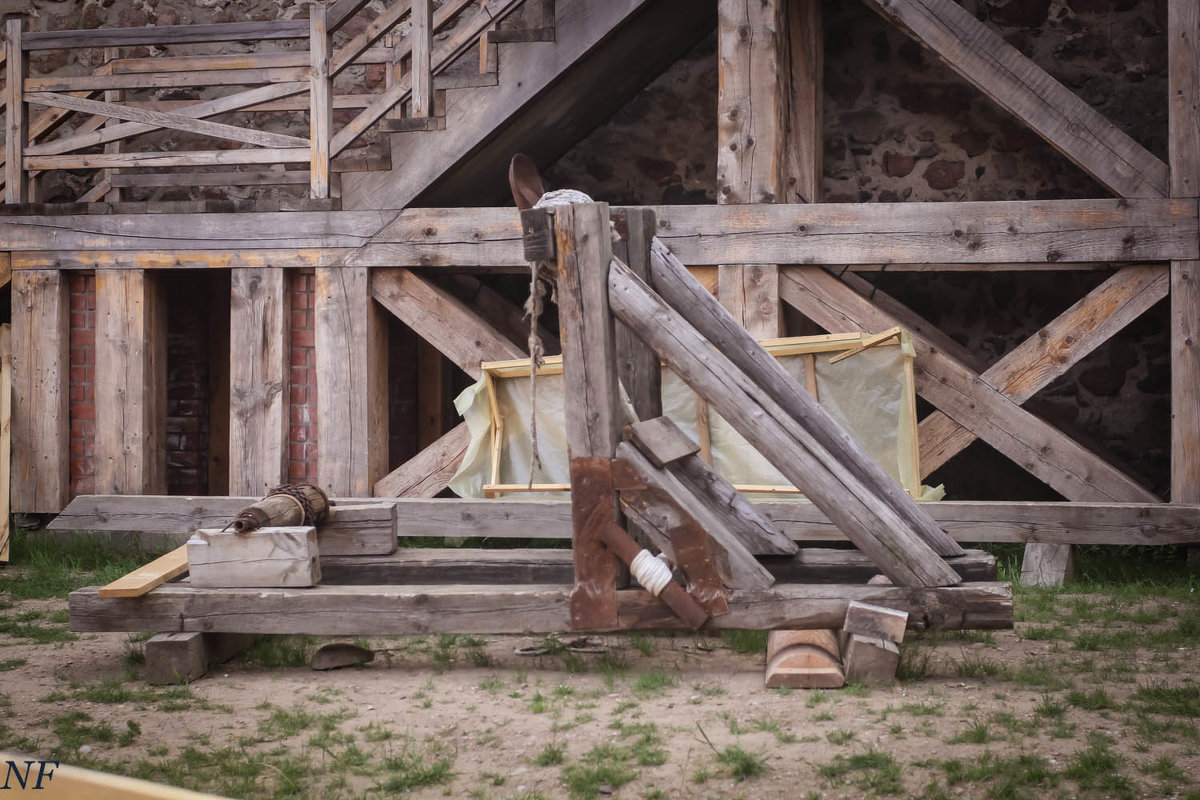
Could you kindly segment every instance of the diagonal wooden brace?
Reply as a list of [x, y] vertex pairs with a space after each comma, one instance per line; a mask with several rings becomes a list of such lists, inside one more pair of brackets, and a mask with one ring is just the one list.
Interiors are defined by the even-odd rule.
[[[693, 630], [699, 629], [709, 619], [709, 613], [678, 584], [671, 580], [662, 589], [658, 596], [669, 608]], [[632, 539], [624, 529], [614, 523], [610, 523], [599, 530], [599, 537], [606, 549], [617, 556], [625, 563], [632, 566], [634, 559], [645, 551]]]

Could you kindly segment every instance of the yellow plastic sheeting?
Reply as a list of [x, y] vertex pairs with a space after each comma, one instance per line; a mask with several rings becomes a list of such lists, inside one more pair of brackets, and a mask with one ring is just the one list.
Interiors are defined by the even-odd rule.
[[[801, 386], [814, 387], [819, 403], [913, 496], [922, 500], [940, 500], [944, 491], [920, 486], [912, 360], [914, 352], [906, 332], [832, 363], [830, 359], [860, 346], [871, 337], [855, 335], [795, 337], [764, 343]], [[456, 407], [471, 431], [471, 444], [450, 488], [462, 497], [483, 497], [520, 491], [522, 497], [562, 497], [561, 491], [529, 491], [531, 450], [529, 362], [484, 364], [485, 376], [456, 399]], [[713, 467], [736, 486], [751, 487], [751, 499], [802, 499], [777, 470], [720, 416], [709, 410], [707, 427]], [[537, 378], [537, 443], [542, 466], [532, 474], [533, 488], [558, 489], [570, 482], [565, 437], [561, 361], [549, 358]], [[662, 393], [664, 413], [694, 440], [700, 443], [698, 398], [679, 377], [664, 368]], [[815, 383], [805, 372], [815, 367]], [[489, 491], [494, 485], [506, 488]]]

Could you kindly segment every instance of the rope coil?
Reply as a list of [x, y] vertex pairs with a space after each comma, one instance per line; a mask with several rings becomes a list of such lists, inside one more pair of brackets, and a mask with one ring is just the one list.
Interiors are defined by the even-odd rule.
[[630, 570], [634, 578], [648, 591], [657, 598], [672, 580], [672, 571], [670, 566], [664, 561], [654, 556], [648, 550], [642, 549], [630, 564]]

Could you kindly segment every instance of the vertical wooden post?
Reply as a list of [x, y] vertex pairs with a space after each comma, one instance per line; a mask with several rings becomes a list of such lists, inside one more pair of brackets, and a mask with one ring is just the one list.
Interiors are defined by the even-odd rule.
[[7, 563], [10, 559], [10, 490], [11, 472], [10, 468], [11, 446], [12, 388], [12, 332], [10, 324], [2, 324], [0, 328], [0, 563]]
[[102, 494], [166, 494], [165, 440], [166, 372], [165, 356], [166, 322], [164, 293], [157, 280], [136, 269], [98, 269], [96, 277], [97, 296], [95, 400], [96, 416], [96, 491]]
[[[396, 45], [400, 38], [396, 33], [392, 32], [385, 35], [383, 39], [384, 46], [392, 53], [392, 61], [384, 65], [384, 87], [385, 91], [391, 90], [393, 86], [403, 78], [404, 72], [404, 61], [396, 55]], [[399, 103], [388, 110], [384, 117], [388, 119], [398, 119], [402, 117], [402, 110]]]
[[411, 55], [411, 118], [426, 118], [433, 115], [434, 98], [431, 55], [432, 43], [432, 0], [412, 0], [411, 15], [411, 38], [412, 42]]
[[6, 140], [5, 183], [5, 198], [7, 203], [21, 203], [26, 201], [23, 165], [23, 150], [28, 134], [27, 112], [23, 99], [23, 82], [26, 72], [26, 66], [22, 45], [23, 17], [9, 17], [5, 22], [5, 49], [7, 72], [5, 92], [6, 110], [5, 134]]
[[417, 338], [417, 380], [418, 448], [422, 450], [437, 441], [445, 432], [444, 410], [449, 389], [447, 380], [449, 376], [445, 366], [445, 359], [440, 351], [423, 338]]
[[786, 171], [783, 183], [785, 191], [779, 202], [821, 203], [823, 196], [823, 29], [820, 0], [789, 0], [787, 15], [790, 50], [790, 84], [788, 93], [788, 125], [786, 135]]
[[[1174, 261], [1171, 265], [1171, 352], [1172, 356], [1171, 501], [1178, 503], [1200, 503], [1200, 261]], [[1169, 115], [1169, 151], [1172, 196], [1197, 198], [1200, 194], [1200, 8], [1194, 0], [1168, 0]]]
[[[104, 102], [117, 103], [125, 99], [125, 91], [117, 89], [118, 90], [106, 90], [104, 94]], [[112, 187], [105, 195], [105, 200], [109, 202], [120, 202], [122, 195], [121, 187]], [[121, 139], [104, 144], [104, 153], [121, 153]], [[120, 48], [111, 47], [104, 50], [105, 61], [109, 62], [120, 58]], [[118, 170], [106, 168], [103, 172], [102, 180], [109, 181], [110, 185], [112, 175], [117, 174]], [[105, 122], [105, 128], [117, 124], [120, 120], [110, 119]]]
[[331, 150], [330, 146], [332, 118], [332, 91], [329, 62], [330, 58], [330, 40], [327, 28], [327, 10], [323, 1], [310, 5], [310, 193], [313, 198], [329, 198], [329, 182]]
[[229, 494], [237, 496], [262, 496], [270, 489], [287, 481], [290, 365], [290, 303], [285, 270], [266, 268], [235, 268], [231, 272], [229, 343], [230, 384], [229, 457]]
[[615, 324], [609, 309], [607, 278], [612, 253], [607, 203], [562, 206], [554, 209], [558, 278], [557, 293], [563, 354], [564, 406], [571, 410], [566, 416], [566, 433], [570, 460], [575, 586], [569, 603], [573, 629], [609, 629], [617, 624], [616, 583], [619, 575], [618, 560], [602, 543], [601, 530], [619, 519], [610, 466], [622, 429], [615, 350]]
[[[789, 81], [787, 0], [718, 0], [719, 80], [717, 182], [719, 204], [784, 202]], [[718, 295], [721, 301], [758, 339], [778, 336], [783, 329], [778, 286], [778, 267], [774, 265], [721, 265], [718, 274]]]
[[[648, 420], [662, 415], [660, 362], [656, 354], [622, 324], [616, 326], [616, 350], [620, 379], [639, 419]], [[656, 230], [656, 219], [652, 208], [634, 208], [613, 213], [613, 220], [622, 239], [614, 245], [614, 252], [639, 277], [649, 282], [650, 254], [651, 243]]]
[[58, 513], [69, 500], [68, 413], [68, 300], [66, 275], [56, 271], [15, 271], [12, 277], [13, 408], [12, 473], [11, 500], [13, 512]]
[[369, 270], [365, 268], [318, 268], [316, 272], [315, 313], [315, 337], [318, 391], [318, 477], [320, 486], [332, 496], [371, 496], [376, 481], [387, 472], [388, 458], [386, 377], [387, 373], [387, 326], [371, 295]]

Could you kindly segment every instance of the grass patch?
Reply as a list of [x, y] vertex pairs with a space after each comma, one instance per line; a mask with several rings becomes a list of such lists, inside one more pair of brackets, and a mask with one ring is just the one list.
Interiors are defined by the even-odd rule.
[[676, 676], [670, 674], [663, 670], [651, 670], [637, 676], [632, 687], [634, 694], [642, 698], [659, 695], [677, 684], [678, 680]]
[[15, 529], [11, 539], [11, 565], [0, 573], [0, 591], [8, 594], [12, 600], [65, 598], [70, 591], [86, 585], [104, 585], [130, 572], [162, 554], [148, 551], [134, 552], [123, 551], [95, 537], [68, 538], [61, 541], [47, 535]]
[[1159, 684], [1139, 686], [1130, 699], [1130, 705], [1141, 712], [1174, 716], [1200, 717], [1200, 685], [1191, 684], [1173, 687], [1160, 682]]
[[1120, 706], [1100, 687], [1090, 692], [1084, 692], [1077, 690], [1070, 691], [1066, 698], [1067, 703], [1072, 706], [1091, 711], [1113, 710]]
[[902, 794], [904, 790], [899, 763], [889, 754], [869, 748], [867, 751], [849, 756], [837, 755], [831, 763], [817, 766], [818, 773], [835, 784], [849, 783], [864, 791], [884, 795]]
[[1137, 788], [1133, 781], [1120, 771], [1120, 759], [1111, 749], [1111, 738], [1092, 734], [1089, 747], [1074, 754], [1069, 760], [1065, 775], [1076, 782], [1082, 789], [1099, 791], [1110, 797], [1114, 797], [1120, 800], [1134, 800], [1137, 794]]
[[236, 656], [235, 660], [268, 668], [307, 667], [317, 647], [317, 637], [305, 635], [271, 635], [260, 637], [249, 647]]
[[767, 648], [768, 631], [740, 630], [734, 630], [724, 632], [723, 638], [731, 650], [736, 653], [746, 654], [765, 653]]
[[628, 749], [609, 744], [594, 747], [583, 756], [582, 763], [566, 766], [563, 771], [563, 777], [570, 795], [581, 800], [587, 800], [600, 796], [601, 787], [619, 788], [635, 779], [638, 773], [628, 765], [631, 755]]
[[560, 744], [552, 743], [545, 746], [534, 759], [534, 763], [538, 766], [547, 767], [562, 764], [565, 758], [565, 746]]
[[387, 774], [378, 784], [378, 788], [384, 793], [408, 792], [417, 787], [446, 783], [452, 776], [457, 753], [446, 754], [439, 747], [421, 751], [410, 744], [402, 752], [385, 758], [382, 765]]
[[0, 672], [10, 671], [26, 665], [27, 663], [27, 659], [9, 659], [7, 660], [0, 660]]

